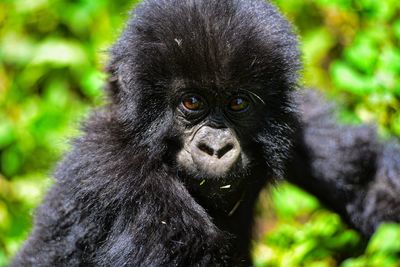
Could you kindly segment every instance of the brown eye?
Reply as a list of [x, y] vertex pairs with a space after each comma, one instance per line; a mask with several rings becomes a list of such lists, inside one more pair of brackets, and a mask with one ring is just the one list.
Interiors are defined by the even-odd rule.
[[182, 103], [185, 108], [189, 110], [196, 111], [202, 109], [204, 105], [204, 103], [199, 97], [193, 96], [188, 96], [183, 98]]
[[247, 109], [249, 105], [249, 101], [246, 98], [242, 97], [236, 97], [232, 99], [231, 100], [229, 104], [229, 109], [233, 111], [238, 112], [243, 111]]

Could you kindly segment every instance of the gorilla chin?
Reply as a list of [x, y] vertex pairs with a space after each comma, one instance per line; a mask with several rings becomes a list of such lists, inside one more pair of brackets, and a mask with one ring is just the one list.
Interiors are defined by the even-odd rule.
[[247, 155], [243, 151], [236, 134], [232, 129], [225, 127], [215, 127], [206, 125], [202, 125], [193, 131], [195, 132], [186, 138], [183, 147], [177, 154], [177, 164], [182, 171], [190, 175], [202, 179], [226, 180], [230, 178], [236, 178], [245, 174], [250, 162]]

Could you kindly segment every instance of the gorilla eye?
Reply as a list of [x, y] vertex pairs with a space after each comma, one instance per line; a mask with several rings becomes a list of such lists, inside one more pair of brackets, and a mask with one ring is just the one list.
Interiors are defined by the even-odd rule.
[[182, 101], [183, 106], [187, 109], [193, 111], [201, 110], [204, 106], [204, 102], [203, 101], [200, 97], [194, 96], [190, 95], [192, 96], [185, 96]]
[[238, 96], [231, 99], [229, 104], [229, 108], [231, 111], [238, 112], [244, 111], [248, 108], [250, 103], [249, 102], [245, 97]]

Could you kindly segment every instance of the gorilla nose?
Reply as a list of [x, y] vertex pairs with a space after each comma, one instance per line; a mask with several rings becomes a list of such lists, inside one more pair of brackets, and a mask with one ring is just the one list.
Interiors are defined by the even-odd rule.
[[234, 144], [231, 142], [226, 143], [227, 140], [223, 140], [222, 142], [215, 142], [211, 144], [207, 144], [202, 142], [198, 144], [198, 148], [202, 151], [206, 153], [210, 156], [214, 156], [218, 158], [219, 159], [223, 157], [226, 154], [233, 149], [234, 149]]
[[241, 151], [240, 145], [236, 137], [230, 129], [218, 129], [207, 126], [203, 126], [196, 134], [192, 142], [191, 155], [194, 162], [201, 170], [212, 175], [220, 176], [228, 172], [234, 165], [238, 161]]

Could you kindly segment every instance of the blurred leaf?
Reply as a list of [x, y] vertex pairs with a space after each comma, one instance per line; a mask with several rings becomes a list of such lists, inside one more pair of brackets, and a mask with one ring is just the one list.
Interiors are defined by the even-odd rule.
[[58, 66], [71, 65], [75, 65], [82, 64], [87, 62], [86, 53], [78, 43], [68, 40], [54, 39], [51, 38], [44, 41], [37, 48], [32, 64], [41, 64], [48, 63], [53, 64]]
[[2, 201], [0, 199], [0, 229], [4, 229], [8, 228], [11, 222], [11, 218], [10, 218], [6, 204]]
[[378, 56], [378, 52], [377, 47], [372, 40], [365, 36], [358, 36], [358, 38], [351, 46], [346, 49], [345, 56], [347, 57], [348, 61], [352, 63], [356, 67], [360, 70], [366, 72], [364, 73], [369, 73], [373, 68], [377, 60]]
[[101, 95], [103, 91], [102, 89], [103, 89], [105, 78], [105, 74], [101, 72], [94, 70], [91, 71], [86, 73], [85, 74], [82, 80], [82, 88], [84, 93], [89, 97], [97, 97]]
[[319, 202], [313, 197], [309, 195], [297, 187], [293, 186], [294, 185], [285, 184], [273, 190], [272, 194], [274, 199], [274, 206], [275, 206], [279, 216], [283, 218], [288, 218], [301, 215], [309, 212], [314, 210], [319, 206]]
[[384, 224], [379, 227], [377, 231], [372, 238], [367, 248], [367, 252], [370, 253], [381, 252], [385, 253], [392, 254], [400, 253], [400, 226], [395, 224]]
[[395, 36], [399, 41], [400, 39], [400, 19], [397, 19], [393, 25], [393, 31]]
[[351, 7], [351, 0], [316, 0], [317, 3], [322, 6], [334, 6], [339, 7], [345, 9], [347, 9]]
[[15, 139], [15, 133], [12, 125], [10, 121], [8, 121], [4, 116], [3, 119], [0, 115], [0, 149], [1, 149], [11, 144]]
[[20, 169], [22, 165], [23, 159], [21, 153], [17, 147], [16, 146], [12, 146], [12, 147], [6, 149], [2, 152], [1, 157], [1, 169], [4, 174], [9, 177], [10, 177], [16, 174]]
[[377, 82], [373, 78], [363, 75], [352, 68], [348, 64], [344, 62], [338, 62], [340, 61], [334, 63], [331, 67], [331, 71], [333, 80], [337, 86], [348, 92], [358, 95], [365, 95], [374, 91], [377, 87]]
[[1, 61], [20, 64], [22, 65], [26, 64], [32, 57], [33, 52], [36, 48], [34, 41], [30, 37], [18, 35], [14, 32], [10, 32], [5, 34], [0, 40], [0, 57]]

